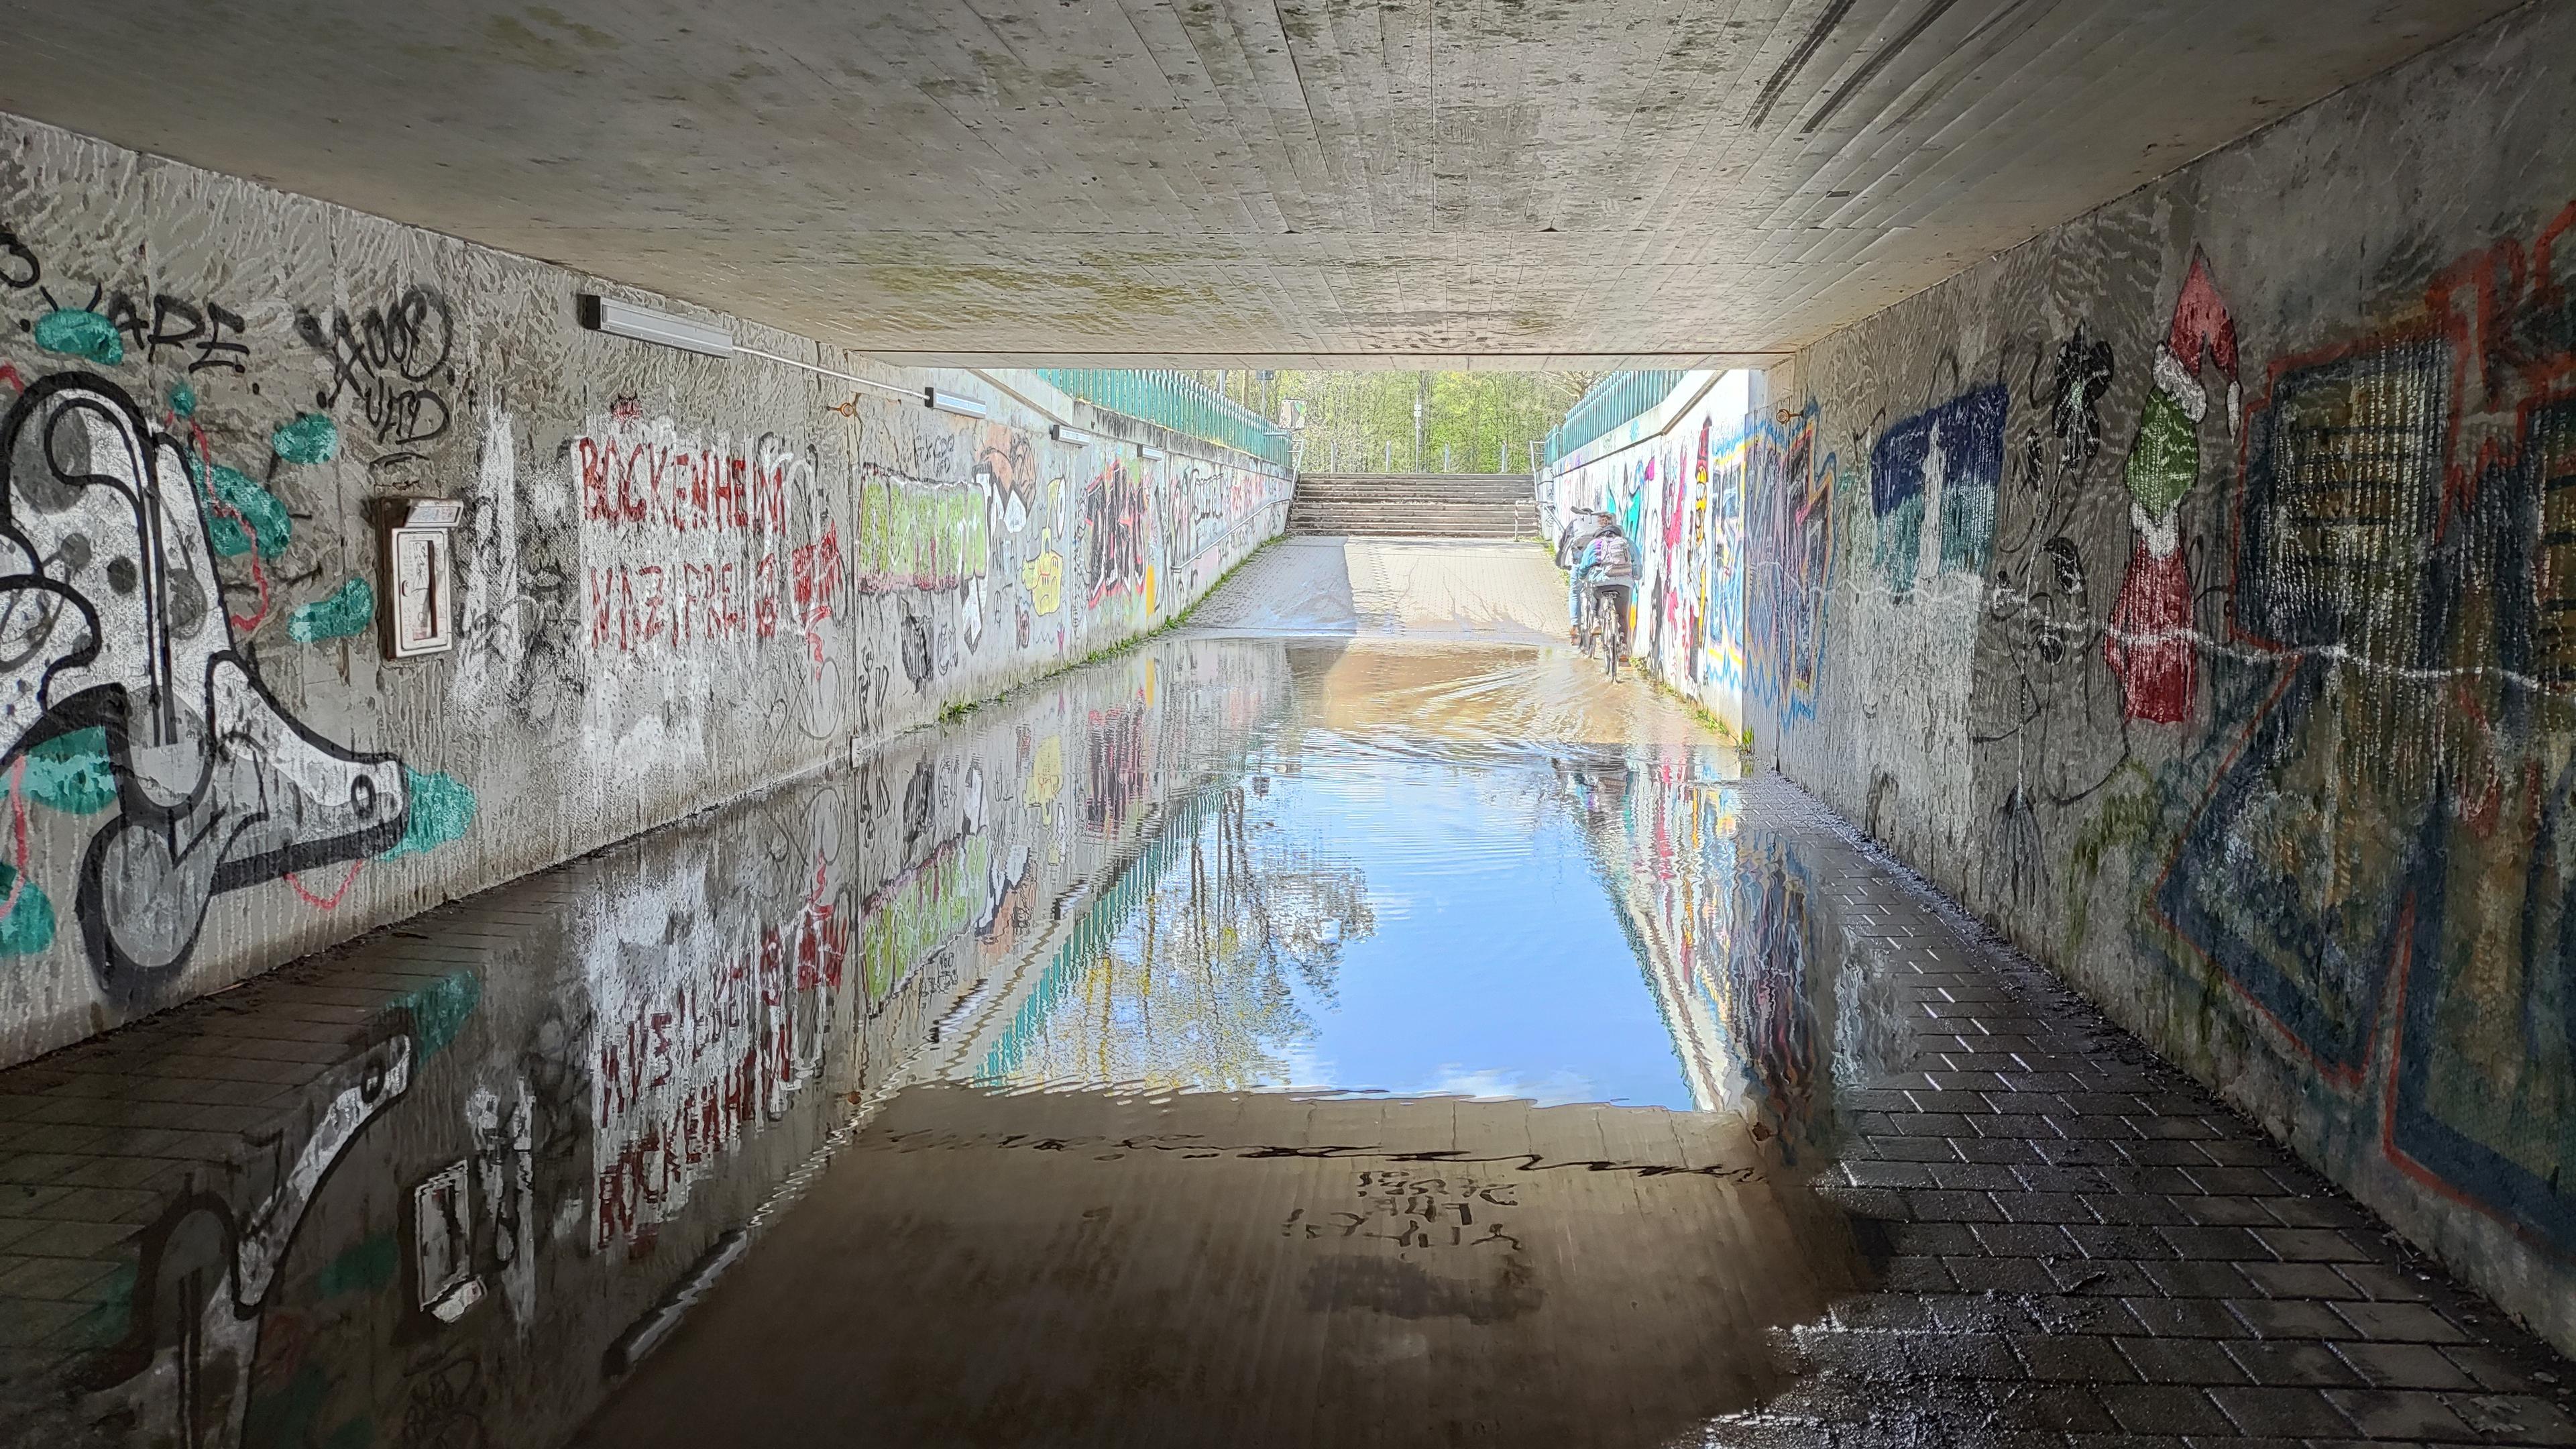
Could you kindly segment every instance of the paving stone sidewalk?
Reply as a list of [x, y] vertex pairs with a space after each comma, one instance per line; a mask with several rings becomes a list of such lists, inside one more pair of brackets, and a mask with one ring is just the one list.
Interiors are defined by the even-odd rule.
[[1788, 1395], [1711, 1429], [1709, 1444], [2109, 1446], [2419, 1444], [2576, 1445], [2569, 1363], [2410, 1250], [2372, 1216], [2033, 963], [2002, 945], [1793, 786], [1772, 775], [1746, 783], [1744, 819], [1793, 843], [1824, 909], [1887, 982], [1910, 1019], [1910, 1057], [1842, 1098], [1849, 1134], [1823, 1184], [1886, 1254], [1876, 1287], [1790, 1335], [1807, 1375]]

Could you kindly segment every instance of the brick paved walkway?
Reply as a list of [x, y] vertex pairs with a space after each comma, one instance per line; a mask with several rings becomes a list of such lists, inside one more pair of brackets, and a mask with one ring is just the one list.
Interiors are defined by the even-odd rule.
[[2568, 1364], [2403, 1247], [2375, 1219], [2035, 965], [1990, 941], [1962, 914], [1868, 848], [1807, 797], [1773, 777], [1746, 786], [1746, 829], [1772, 833], [1800, 855], [1834, 933], [1890, 988], [1910, 1025], [1905, 1051], [1846, 1097], [1848, 1134], [1823, 1186], [1886, 1251], [1877, 1288], [1790, 1334], [1808, 1374], [1795, 1391], [1713, 1432], [1711, 1444], [2132, 1445], [2413, 1443], [2576, 1444]]

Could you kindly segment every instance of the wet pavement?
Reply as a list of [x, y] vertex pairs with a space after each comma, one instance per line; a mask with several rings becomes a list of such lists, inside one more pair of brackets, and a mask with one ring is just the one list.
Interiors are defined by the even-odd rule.
[[[2576, 1444], [2569, 1366], [2402, 1250], [2363, 1212], [1772, 776], [1739, 781], [1735, 752], [1668, 701], [1544, 644], [1549, 576], [1536, 553], [1280, 547], [1255, 564], [1319, 584], [1215, 599], [1202, 627], [1002, 699], [833, 771], [465, 902], [0, 1078], [0, 1442], [346, 1446], [773, 1443], [1787, 1445]], [[1456, 603], [1463, 573], [1511, 602]]]

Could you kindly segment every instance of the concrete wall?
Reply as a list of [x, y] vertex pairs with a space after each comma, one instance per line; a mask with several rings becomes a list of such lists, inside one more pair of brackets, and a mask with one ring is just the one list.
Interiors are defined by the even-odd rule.
[[2576, 42], [2576, 9], [2537, 5], [2313, 108], [1826, 340], [1774, 373], [1769, 428], [1796, 462], [1758, 475], [1749, 502], [1748, 682], [1764, 752], [2519, 1315], [2576, 1349], [2576, 817], [2576, 212]]
[[1629, 541], [1639, 578], [1632, 593], [1632, 652], [1658, 679], [1707, 708], [1729, 731], [1742, 727], [1748, 687], [1745, 578], [1747, 470], [1776, 465], [1769, 438], [1751, 413], [1764, 380], [1758, 373], [1689, 372], [1659, 407], [1560, 460], [1545, 479], [1543, 527], [1553, 542], [1578, 508], [1609, 511]]
[[[1288, 483], [1173, 437], [1157, 464], [1110, 440], [1084, 449], [1050, 442], [1048, 418], [1137, 437], [1020, 375], [902, 374], [805, 339], [730, 323], [747, 346], [917, 389], [927, 380], [995, 402], [989, 422], [932, 413], [906, 398], [755, 358], [713, 359], [579, 330], [577, 292], [649, 298], [542, 264], [0, 116], [0, 556], [0, 707], [11, 831], [0, 882], [0, 1064], [20, 1060], [452, 897], [555, 863], [789, 776], [1166, 621], [1282, 523]], [[373, 521], [388, 503], [424, 496], [466, 504], [447, 573], [461, 642], [450, 653], [390, 661], [377, 635], [390, 590]]]

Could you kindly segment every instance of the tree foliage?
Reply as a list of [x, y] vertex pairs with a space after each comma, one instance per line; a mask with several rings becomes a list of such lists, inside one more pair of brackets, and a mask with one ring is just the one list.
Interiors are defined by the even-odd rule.
[[[1303, 400], [1306, 426], [1298, 435], [1298, 467], [1304, 472], [1527, 472], [1533, 467], [1532, 452], [1602, 373], [1554, 371], [1502, 372], [1325, 372], [1237, 370], [1202, 375], [1228, 397], [1276, 421], [1286, 400]], [[1422, 405], [1417, 452], [1416, 401]]]

